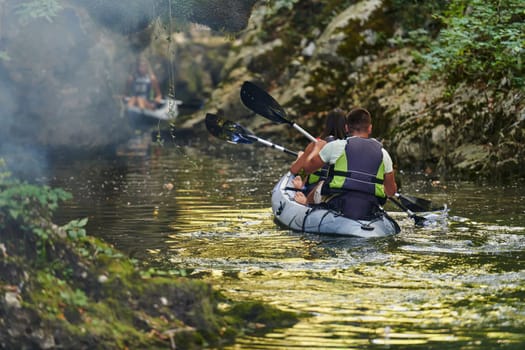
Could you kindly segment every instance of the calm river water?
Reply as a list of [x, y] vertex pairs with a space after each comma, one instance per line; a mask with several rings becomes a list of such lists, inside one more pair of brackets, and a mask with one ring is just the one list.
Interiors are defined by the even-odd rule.
[[57, 220], [64, 222], [74, 218], [89, 217], [88, 233], [104, 239], [147, 265], [177, 270], [184, 269], [190, 275], [210, 282], [230, 297], [262, 300], [282, 309], [311, 314], [291, 328], [274, 331], [261, 337], [244, 337], [228, 349], [522, 349], [525, 345], [525, 215], [523, 183], [503, 186], [480, 186], [465, 182], [432, 183], [426, 176], [402, 174], [404, 193], [429, 199], [438, 204], [446, 203], [450, 209], [448, 223], [430, 228], [415, 228], [412, 221], [395, 207], [386, 205], [403, 229], [398, 236], [386, 239], [365, 240], [295, 233], [280, 228], [273, 222], [269, 202], [272, 187], [286, 169], [291, 159], [286, 155], [259, 145], [232, 145], [210, 138], [179, 146], [176, 140], [153, 146], [142, 155], [99, 157], [95, 159], [57, 160], [53, 166], [53, 175], [46, 179], [50, 185], [63, 187], [74, 194], [75, 199], [67, 204]]

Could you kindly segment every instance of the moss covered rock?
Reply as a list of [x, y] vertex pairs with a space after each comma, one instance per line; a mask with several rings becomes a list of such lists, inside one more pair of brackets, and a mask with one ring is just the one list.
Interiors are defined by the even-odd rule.
[[[374, 137], [380, 138], [393, 157], [399, 169], [431, 172], [435, 176], [470, 178], [506, 179], [525, 176], [525, 171], [519, 161], [525, 157], [525, 101], [522, 89], [510, 87], [508, 80], [487, 82], [455, 81], [452, 86], [443, 72], [428, 79], [421, 56], [429, 41], [435, 40], [442, 24], [433, 15], [443, 12], [449, 2], [441, 1], [424, 3], [393, 0], [332, 1], [328, 2], [299, 0], [287, 7], [276, 6], [273, 10], [262, 7], [256, 9], [242, 41], [229, 57], [224, 85], [212, 97], [218, 97], [221, 110], [230, 117], [240, 119], [250, 113], [234, 107], [238, 101], [238, 89], [243, 79], [255, 81], [269, 92], [286, 110], [290, 118], [313, 133], [322, 129], [324, 113], [335, 107], [349, 109], [355, 106], [362, 106], [370, 110], [373, 116]], [[288, 133], [288, 137], [304, 140], [300, 134], [282, 126], [271, 129], [259, 122], [259, 117], [242, 122], [258, 133]]]
[[218, 346], [232, 342], [238, 334], [255, 330], [250, 325], [258, 321], [257, 331], [288, 326], [296, 322], [296, 316], [258, 303], [245, 303], [228, 300], [208, 284], [201, 281], [167, 274], [160, 271], [143, 270], [111, 246], [86, 234], [83, 228], [87, 220], [77, 220], [61, 227], [52, 224], [50, 217], [58, 201], [66, 197], [63, 192], [15, 182], [4, 182], [0, 172], [0, 302], [0, 348], [12, 349], [16, 348], [135, 349], [176, 348], [195, 349], [207, 346]]

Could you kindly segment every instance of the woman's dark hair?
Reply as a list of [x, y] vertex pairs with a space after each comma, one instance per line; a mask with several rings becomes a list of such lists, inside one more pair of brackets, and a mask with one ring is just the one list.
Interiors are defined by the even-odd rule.
[[346, 139], [345, 124], [346, 122], [345, 113], [342, 109], [336, 108], [327, 113], [325, 121], [325, 126], [320, 136], [321, 139], [325, 139], [329, 136], [333, 136], [337, 139]]

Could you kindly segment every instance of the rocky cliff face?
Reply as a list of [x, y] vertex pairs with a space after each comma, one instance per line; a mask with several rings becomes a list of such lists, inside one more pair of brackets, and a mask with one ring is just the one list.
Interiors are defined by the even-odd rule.
[[[336, 107], [349, 108], [358, 105], [368, 108], [374, 116], [374, 136], [381, 138], [394, 157], [400, 169], [424, 171], [442, 176], [447, 175], [475, 178], [480, 176], [505, 178], [525, 175], [519, 161], [525, 157], [525, 94], [521, 91], [489, 89], [485, 86], [472, 86], [465, 83], [451, 88], [441, 79], [423, 80], [419, 74], [423, 67], [413, 56], [411, 47], [396, 45], [393, 39], [402, 37], [410, 29], [420, 26], [437, 32], [430, 14], [419, 13], [415, 6], [396, 7], [394, 1], [364, 0], [347, 5], [343, 1], [326, 3], [319, 1], [296, 1], [292, 9], [281, 8], [277, 13], [261, 8], [255, 9], [247, 30], [226, 64], [224, 83], [209, 106], [240, 118], [249, 114], [248, 110], [238, 107], [238, 89], [243, 80], [252, 80], [266, 88], [299, 124], [313, 131], [321, 129], [322, 113]], [[255, 121], [250, 126], [256, 130], [260, 123]], [[289, 135], [300, 137], [296, 132]]]

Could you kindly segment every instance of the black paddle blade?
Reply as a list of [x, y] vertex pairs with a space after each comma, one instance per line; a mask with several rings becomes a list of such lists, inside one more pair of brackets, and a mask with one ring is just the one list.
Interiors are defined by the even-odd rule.
[[[401, 203], [396, 199], [392, 197], [387, 198], [401, 209], [406, 212], [411, 219], [413, 219], [416, 226], [421, 227], [425, 226], [427, 224], [427, 220], [425, 217], [419, 216], [413, 213], [411, 210]], [[396, 194], [397, 197], [400, 194]]]
[[243, 144], [250, 144], [255, 142], [255, 140], [252, 136], [252, 133], [240, 125], [228, 120], [221, 119], [220, 117], [216, 115], [211, 113], [207, 113], [206, 116], [205, 123], [208, 130], [211, 134], [220, 139], [234, 144], [242, 143]]
[[430, 211], [439, 210], [439, 208], [434, 208], [431, 201], [421, 198], [399, 194], [399, 198], [402, 204], [406, 206], [409, 209], [414, 212], [426, 212]]
[[286, 113], [284, 110], [274, 98], [261, 88], [251, 82], [245, 81], [241, 87], [240, 96], [241, 100], [245, 106], [254, 112], [277, 123], [284, 123], [291, 124], [291, 122], [286, 119]]
[[428, 222], [426, 218], [421, 216], [416, 215], [412, 215], [411, 217], [414, 221], [415, 225], [419, 227], [423, 227], [427, 225], [427, 221]]

